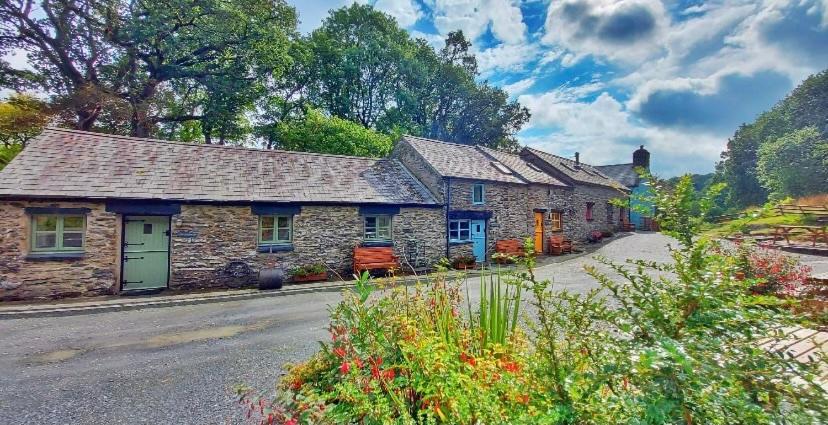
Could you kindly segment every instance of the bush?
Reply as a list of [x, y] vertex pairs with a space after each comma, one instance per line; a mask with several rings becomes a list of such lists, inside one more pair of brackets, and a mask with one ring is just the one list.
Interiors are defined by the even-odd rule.
[[801, 264], [794, 258], [786, 255], [777, 250], [748, 241], [738, 241], [734, 250], [721, 250], [727, 255], [735, 260], [738, 271], [742, 272], [745, 278], [752, 280], [751, 290], [757, 293], [790, 296], [803, 294], [804, 286], [808, 284], [811, 268]]
[[461, 268], [467, 265], [472, 265], [476, 264], [476, 257], [467, 254], [465, 255], [461, 255], [457, 256], [452, 259], [452, 266], [457, 269]]
[[326, 265], [317, 263], [318, 264], [312, 264], [295, 267], [289, 270], [288, 274], [292, 277], [301, 277], [325, 273], [327, 270]]

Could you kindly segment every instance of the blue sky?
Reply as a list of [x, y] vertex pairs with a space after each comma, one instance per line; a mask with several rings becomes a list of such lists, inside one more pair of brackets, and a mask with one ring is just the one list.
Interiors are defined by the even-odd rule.
[[[828, 67], [828, 0], [707, 1], [609, 0], [362, 0], [395, 17], [401, 26], [439, 48], [446, 33], [461, 28], [473, 41], [483, 78], [504, 89], [530, 109], [534, 117], [518, 136], [521, 143], [569, 157], [579, 150], [582, 160], [595, 164], [630, 162], [633, 150], [643, 143], [651, 151], [654, 171], [665, 177], [688, 172], [711, 172], [728, 139], [740, 123], [752, 121], [756, 115], [771, 107], [808, 75]], [[290, 0], [298, 10], [303, 33], [318, 27], [329, 11], [355, 0]]]

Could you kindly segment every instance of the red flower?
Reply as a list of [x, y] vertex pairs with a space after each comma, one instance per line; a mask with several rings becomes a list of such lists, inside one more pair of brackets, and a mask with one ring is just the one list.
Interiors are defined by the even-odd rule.
[[390, 381], [394, 379], [395, 377], [395, 373], [393, 369], [388, 369], [383, 372], [383, 378], [386, 380]]
[[520, 370], [520, 365], [515, 362], [505, 362], [500, 366], [506, 371], [512, 373], [518, 373]]
[[296, 418], [292, 418], [284, 422], [284, 425], [297, 425], [298, 423], [297, 419]]
[[354, 361], [354, 362], [358, 369], [361, 369], [363, 367], [363, 363], [361, 359], [357, 358]]
[[527, 405], [529, 402], [529, 398], [528, 394], [517, 395], [517, 401], [522, 404]]
[[473, 367], [476, 366], [476, 360], [473, 356], [469, 355], [464, 352], [465, 353], [461, 353], [460, 358], [461, 361], [467, 363]]
[[372, 365], [371, 368], [371, 374], [374, 379], [379, 379], [380, 375], [380, 371], [378, 366], [376, 365]]
[[302, 382], [300, 379], [296, 379], [291, 383], [290, 388], [293, 390], [299, 390], [301, 387], [303, 383]]
[[344, 374], [347, 374], [350, 370], [350, 364], [347, 362], [343, 362], [340, 367], [340, 371]]
[[335, 349], [334, 347], [333, 353], [337, 356], [341, 358], [344, 358], [346, 354], [346, 352], [344, 348], [342, 347], [336, 347]]

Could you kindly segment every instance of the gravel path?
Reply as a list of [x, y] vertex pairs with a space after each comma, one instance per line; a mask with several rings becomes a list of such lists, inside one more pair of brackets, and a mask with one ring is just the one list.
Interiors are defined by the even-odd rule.
[[[286, 362], [304, 359], [318, 348], [317, 340], [326, 340], [327, 309], [342, 298], [338, 293], [317, 293], [208, 304], [93, 314], [81, 316], [0, 320], [0, 423], [5, 425], [24, 424], [243, 424], [242, 411], [235, 405], [232, 387], [241, 382], [267, 391], [277, 381]], [[637, 258], [668, 262], [666, 246], [670, 239], [658, 234], [638, 234], [615, 239], [591, 254], [539, 267], [538, 277], [554, 279], [556, 286], [584, 292], [595, 286], [595, 282], [583, 272], [583, 265], [594, 263], [593, 256], [600, 255], [615, 261]], [[474, 299], [477, 285], [470, 285]]]

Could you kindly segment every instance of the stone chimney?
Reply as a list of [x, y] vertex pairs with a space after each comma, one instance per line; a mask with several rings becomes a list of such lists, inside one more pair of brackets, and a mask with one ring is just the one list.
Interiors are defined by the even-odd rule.
[[641, 167], [649, 170], [650, 164], [650, 154], [645, 148], [644, 150], [644, 145], [641, 145], [640, 148], [633, 153], [633, 163], [634, 167]]
[[575, 165], [576, 167], [580, 167], [580, 161], [579, 152], [575, 152]]

